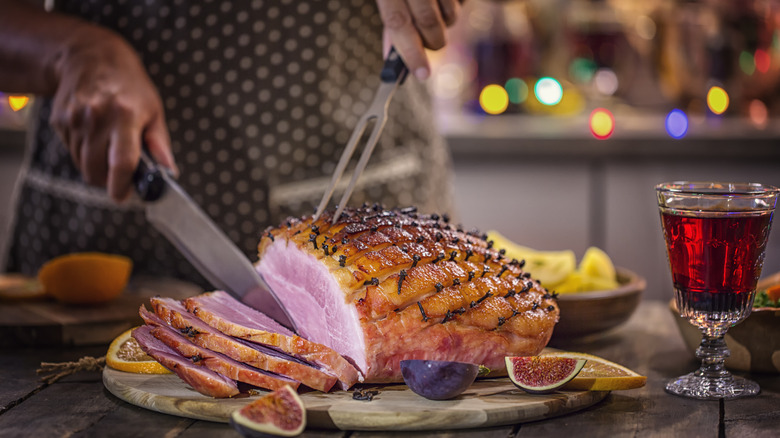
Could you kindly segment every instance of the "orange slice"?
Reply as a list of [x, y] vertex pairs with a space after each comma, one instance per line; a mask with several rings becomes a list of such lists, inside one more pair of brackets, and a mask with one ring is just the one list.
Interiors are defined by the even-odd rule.
[[565, 357], [579, 360], [584, 359], [588, 361], [576, 377], [563, 386], [564, 389], [603, 391], [622, 390], [633, 389], [643, 387], [646, 383], [647, 378], [623, 366], [599, 357], [585, 353], [563, 352], [553, 352], [542, 355], [547, 356]]
[[106, 357], [106, 364], [110, 367], [117, 370], [133, 373], [152, 374], [167, 374], [171, 372], [145, 353], [137, 342], [131, 335], [133, 328], [122, 333], [111, 342]]
[[103, 303], [117, 298], [125, 288], [132, 269], [132, 261], [127, 257], [102, 253], [74, 253], [57, 257], [44, 264], [38, 272], [38, 278], [45, 291], [59, 301], [72, 304], [92, 304]]

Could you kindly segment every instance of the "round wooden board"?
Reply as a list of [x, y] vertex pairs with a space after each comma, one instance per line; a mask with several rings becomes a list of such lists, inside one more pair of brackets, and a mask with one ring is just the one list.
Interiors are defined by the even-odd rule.
[[[530, 395], [515, 387], [508, 378], [477, 380], [465, 393], [455, 399], [443, 401], [428, 400], [412, 392], [404, 385], [386, 385], [369, 387], [380, 391], [371, 401], [352, 400], [353, 391], [339, 391], [324, 393], [314, 391], [301, 394], [307, 413], [307, 425], [314, 428], [352, 430], [433, 430], [474, 428], [521, 423], [549, 418], [583, 409], [602, 400], [609, 392], [565, 391], [542, 395]], [[259, 396], [230, 399], [216, 399], [199, 394], [173, 374], [161, 375], [131, 374], [106, 367], [103, 372], [103, 383], [112, 394], [129, 403], [158, 412], [190, 418], [218, 422], [228, 422], [231, 413]]]

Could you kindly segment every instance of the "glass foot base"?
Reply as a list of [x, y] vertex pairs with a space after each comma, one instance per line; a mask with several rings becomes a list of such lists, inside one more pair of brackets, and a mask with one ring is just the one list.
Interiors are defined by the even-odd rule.
[[720, 378], [710, 378], [690, 373], [667, 383], [665, 390], [672, 394], [684, 397], [706, 400], [729, 399], [757, 395], [760, 391], [759, 385], [755, 382], [741, 377], [730, 375]]

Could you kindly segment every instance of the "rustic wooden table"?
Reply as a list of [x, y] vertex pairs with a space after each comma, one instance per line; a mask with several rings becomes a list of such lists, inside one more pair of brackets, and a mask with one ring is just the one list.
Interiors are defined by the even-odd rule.
[[[441, 432], [438, 436], [455, 437], [536, 437], [573, 435], [578, 436], [631, 436], [654, 437], [686, 436], [775, 437], [780, 429], [780, 375], [750, 375], [762, 386], [762, 393], [756, 397], [727, 401], [723, 403], [684, 399], [664, 393], [663, 387], [666, 380], [697, 368], [696, 359], [686, 350], [665, 302], [645, 301], [626, 325], [596, 339], [555, 345], [560, 348], [591, 353], [620, 363], [648, 376], [647, 386], [641, 389], [613, 392], [600, 403], [581, 411], [543, 421], [485, 429]], [[75, 361], [84, 356], [102, 356], [106, 346], [65, 349], [0, 349], [0, 437], [33, 436], [187, 437], [191, 436], [236, 437], [240, 435], [227, 425], [171, 416], [136, 407], [117, 399], [104, 388], [100, 372], [81, 372], [49, 385], [42, 383], [36, 371], [41, 362]], [[304, 437], [357, 437], [432, 436], [432, 432], [380, 432], [306, 430]]]

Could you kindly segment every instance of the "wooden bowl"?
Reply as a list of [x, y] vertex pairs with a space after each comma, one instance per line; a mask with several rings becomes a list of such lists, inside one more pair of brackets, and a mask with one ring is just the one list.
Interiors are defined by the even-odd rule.
[[[780, 308], [754, 308], [752, 312], [746, 319], [729, 329], [724, 337], [731, 354], [725, 361], [726, 367], [732, 370], [766, 373], [780, 373]], [[674, 298], [669, 305], [683, 339], [690, 352], [694, 354], [702, 339], [699, 329], [680, 316]], [[760, 281], [757, 287], [758, 291], [774, 284], [780, 283], [780, 272]]]
[[583, 292], [558, 295], [558, 303], [561, 313], [560, 320], [553, 331], [553, 339], [559, 340], [577, 338], [604, 332], [624, 323], [633, 314], [641, 299], [641, 295], [647, 285], [645, 279], [634, 273], [624, 268], [616, 268], [619, 287], [612, 290]]

